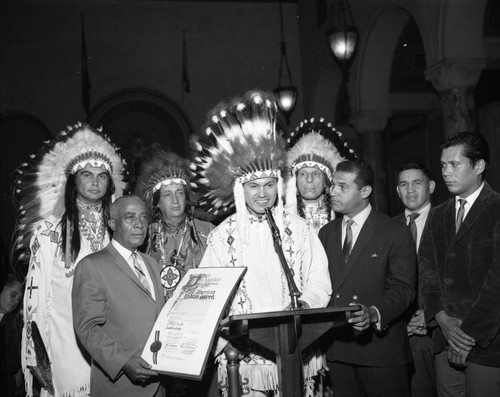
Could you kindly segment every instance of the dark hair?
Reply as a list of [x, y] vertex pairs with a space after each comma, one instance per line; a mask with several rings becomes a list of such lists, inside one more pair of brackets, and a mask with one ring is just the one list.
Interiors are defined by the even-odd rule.
[[9, 273], [2, 286], [0, 289], [0, 292], [5, 288], [9, 286], [15, 284], [13, 283], [18, 283], [22, 286], [24, 283], [24, 282], [17, 274], [13, 272], [9, 272]]
[[427, 177], [429, 181], [433, 180], [432, 176], [428, 168], [424, 165], [420, 163], [416, 162], [405, 163], [401, 168], [400, 166], [399, 173], [400, 173], [407, 170], [419, 170]]
[[369, 164], [356, 159], [351, 160], [346, 160], [341, 162], [337, 164], [336, 168], [336, 172], [344, 172], [353, 173], [357, 176], [354, 181], [360, 189], [366, 186], [371, 186], [373, 189], [374, 183], [374, 174], [373, 170]]
[[483, 136], [477, 133], [462, 132], [453, 135], [447, 138], [441, 143], [440, 148], [441, 150], [456, 146], [461, 146], [463, 150], [463, 156], [467, 157], [471, 162], [474, 167], [480, 159], [485, 161], [485, 172], [489, 162], [490, 155], [488, 144]]
[[[78, 193], [76, 187], [76, 173], [68, 175], [66, 183], [64, 196], [65, 206], [65, 211], [61, 219], [62, 247], [63, 256], [65, 254], [68, 243], [70, 244], [70, 258], [66, 258], [64, 259], [74, 261], [78, 256], [81, 246], [80, 233], [78, 225], [78, 211], [76, 201]], [[115, 191], [115, 186], [110, 174], [108, 172], [108, 187], [102, 201], [103, 215], [103, 221], [106, 228], [108, 229], [109, 211], [112, 201], [112, 196]], [[68, 242], [66, 237], [68, 233], [67, 228], [68, 223], [70, 228], [69, 232], [70, 236], [70, 241]]]

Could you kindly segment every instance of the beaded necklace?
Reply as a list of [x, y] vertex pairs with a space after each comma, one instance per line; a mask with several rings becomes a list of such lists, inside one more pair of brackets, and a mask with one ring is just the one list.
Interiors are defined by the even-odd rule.
[[81, 234], [89, 241], [92, 252], [102, 250], [105, 233], [104, 221], [103, 216], [102, 205], [100, 202], [97, 206], [92, 206], [77, 199], [76, 203], [79, 211], [78, 217], [79, 221], [78, 224]]

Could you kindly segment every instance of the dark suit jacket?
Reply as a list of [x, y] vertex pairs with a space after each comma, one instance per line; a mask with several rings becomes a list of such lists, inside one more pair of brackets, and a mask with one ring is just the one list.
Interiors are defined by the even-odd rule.
[[159, 386], [158, 382], [151, 383], [144, 387], [132, 383], [121, 369], [132, 356], [140, 356], [156, 319], [164, 303], [163, 290], [160, 280], [159, 267], [154, 259], [144, 254], [140, 254], [146, 264], [154, 284], [156, 301], [149, 295], [135, 274], [111, 243], [107, 247], [82, 259], [76, 269], [72, 293], [74, 325], [77, 336], [92, 357], [91, 378], [91, 395], [94, 397], [121, 396], [139, 397], [154, 396]]
[[[450, 315], [463, 320], [461, 327], [465, 333], [475, 338], [476, 344], [469, 357], [469, 361], [488, 366], [500, 366], [500, 195], [492, 190], [486, 182], [484, 187], [465, 218], [458, 233], [455, 235], [455, 202], [453, 198], [431, 210], [422, 238], [419, 255], [421, 269], [420, 280], [420, 292], [424, 301], [425, 317], [429, 324], [435, 324], [434, 315], [443, 310]], [[433, 334], [435, 352], [443, 350], [446, 344], [439, 327]]]
[[[419, 294], [417, 292], [417, 297], [414, 302], [410, 308], [408, 315], [409, 315], [408, 319], [410, 319], [413, 314], [415, 310], [420, 309], [423, 307], [423, 303], [421, 298]], [[397, 220], [408, 226], [407, 223], [407, 219], [404, 212], [402, 212], [393, 218]], [[417, 287], [416, 291], [418, 292], [418, 277], [417, 278]], [[418, 260], [417, 261], [417, 269], [419, 269]], [[426, 224], [429, 218], [427, 217], [426, 222]], [[417, 253], [417, 260], [418, 258], [418, 251]], [[418, 275], [418, 271], [417, 270], [417, 275]], [[419, 245], [419, 249], [420, 251], [420, 247]], [[425, 224], [424, 227], [425, 229]], [[422, 232], [423, 234], [423, 229]]]
[[371, 328], [359, 334], [355, 333], [350, 325], [332, 329], [331, 335], [333, 342], [327, 352], [327, 359], [358, 365], [375, 366], [390, 366], [406, 364], [412, 361], [406, 330], [406, 324], [400, 316], [409, 306], [414, 298], [416, 274], [416, 261], [415, 246], [409, 229], [398, 221], [372, 209], [370, 214], [362, 228], [349, 257], [348, 263], [344, 264], [342, 252], [342, 218], [335, 219], [320, 230], [319, 237], [325, 248], [329, 261], [329, 267], [333, 290], [330, 306], [345, 306], [353, 301], [353, 295], [357, 295], [359, 302], [369, 306], [375, 306], [380, 311], [382, 332], [378, 332]]

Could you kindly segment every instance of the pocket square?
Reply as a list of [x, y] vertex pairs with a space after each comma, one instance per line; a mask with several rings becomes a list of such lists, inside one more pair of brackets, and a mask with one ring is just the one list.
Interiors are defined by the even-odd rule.
[[378, 257], [377, 253], [373, 253], [371, 256], [371, 258], [377, 258]]

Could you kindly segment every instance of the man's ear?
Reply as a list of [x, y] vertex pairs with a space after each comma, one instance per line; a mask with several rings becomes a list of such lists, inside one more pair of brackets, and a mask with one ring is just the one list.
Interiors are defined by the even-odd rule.
[[435, 189], [435, 182], [434, 180], [430, 180], [429, 183], [429, 190], [430, 194], [434, 194], [433, 193]]
[[396, 186], [396, 190], [399, 198], [401, 199], [401, 194], [400, 193], [399, 186]]
[[370, 197], [372, 191], [372, 187], [368, 185], [361, 189], [362, 197], [364, 199], [366, 199]]
[[109, 219], [108, 221], [108, 225], [114, 233], [116, 230], [116, 220], [114, 219]]
[[485, 160], [484, 159], [480, 159], [475, 163], [474, 168], [478, 169], [477, 170], [477, 174], [479, 175], [483, 173], [484, 173], [486, 166]]

